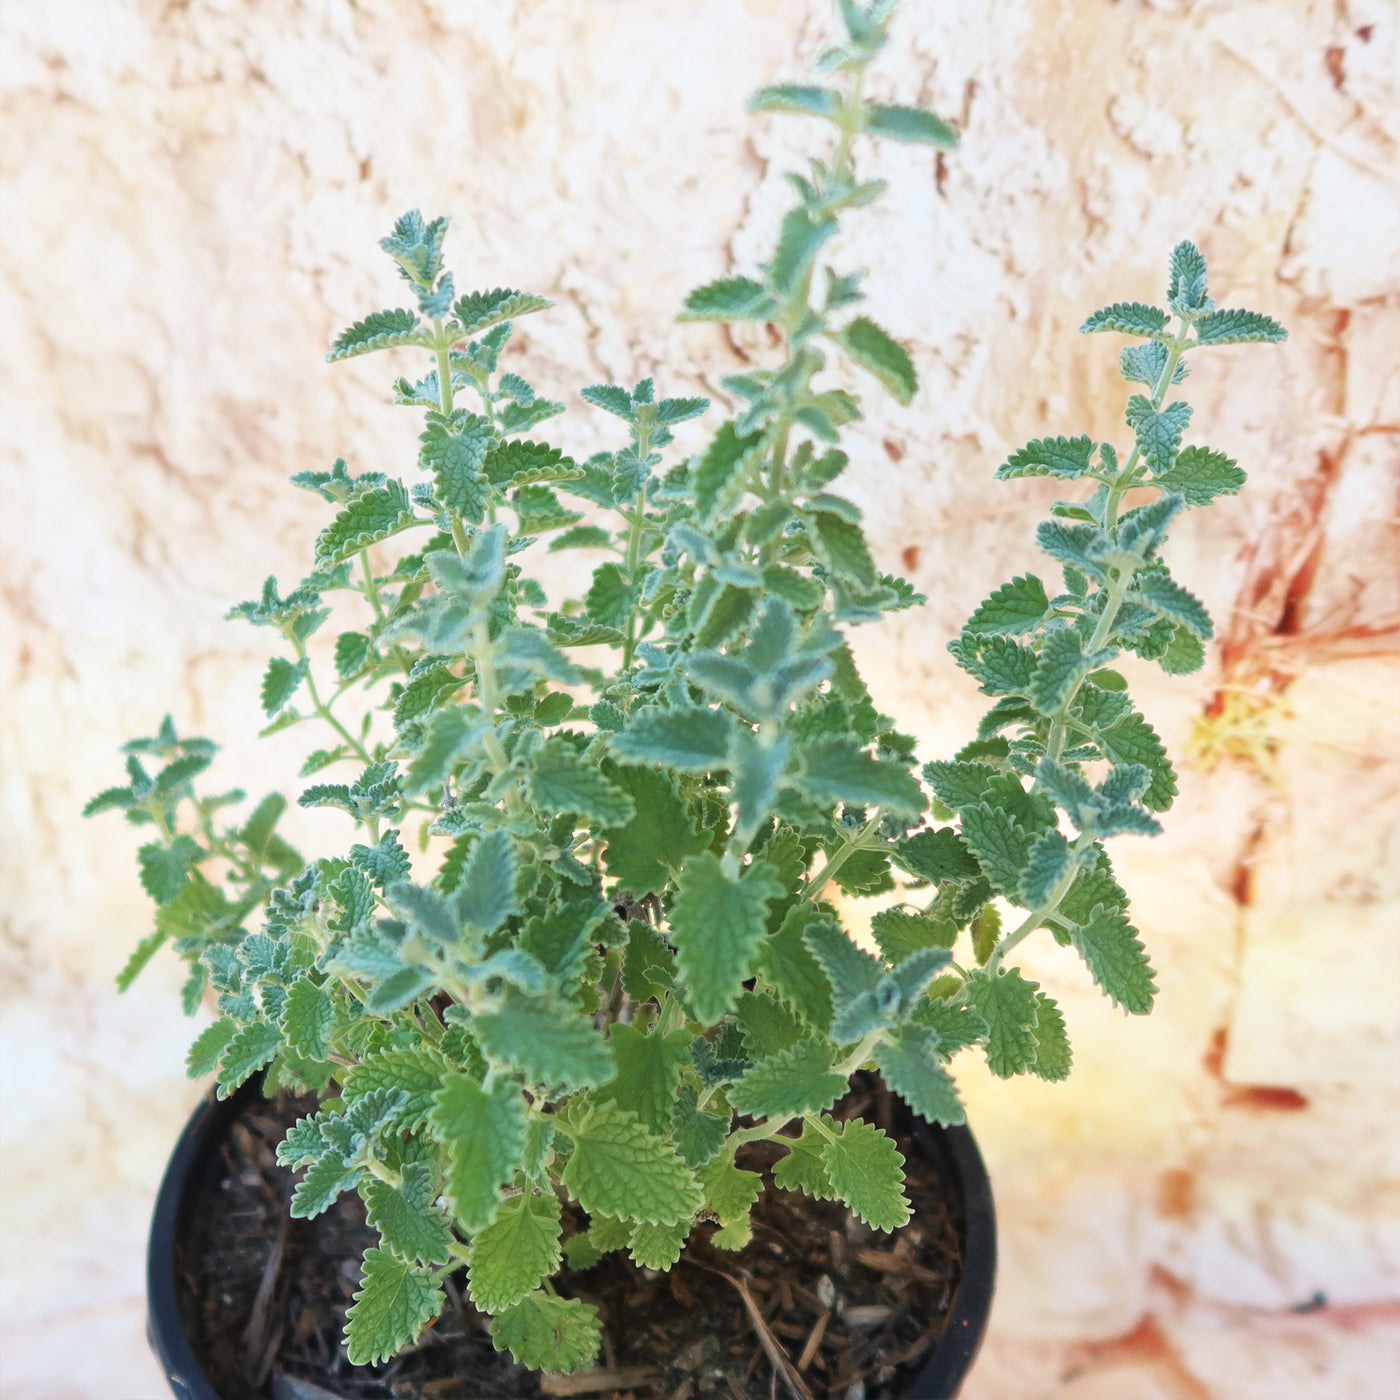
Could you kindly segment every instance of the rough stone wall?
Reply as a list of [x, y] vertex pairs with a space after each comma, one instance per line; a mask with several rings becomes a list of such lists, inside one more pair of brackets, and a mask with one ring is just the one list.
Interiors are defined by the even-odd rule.
[[[1207, 251], [1221, 302], [1267, 310], [1292, 328], [1289, 344], [1200, 355], [1190, 383], [1195, 433], [1251, 471], [1247, 492], [1178, 530], [1171, 559], [1224, 625], [1208, 671], [1183, 681], [1142, 678], [1143, 705], [1177, 754], [1193, 744], [1165, 837], [1119, 856], [1162, 986], [1153, 1018], [1123, 1022], [1061, 950], [1031, 943], [1026, 964], [1064, 1004], [1078, 1063], [1065, 1086], [961, 1077], [999, 1195], [1004, 1253], [992, 1334], [967, 1400], [1381, 1397], [1400, 1363], [1400, 739], [1396, 738], [1400, 417], [1400, 8], [1385, 0], [908, 0], [879, 92], [929, 102], [966, 129], [956, 157], [896, 148], [864, 157], [893, 193], [852, 225], [841, 257], [870, 267], [871, 312], [912, 345], [925, 388], [908, 410], [870, 399], [850, 480], [882, 564], [908, 573], [932, 601], [863, 637], [859, 653], [878, 699], [939, 756], [964, 742], [980, 706], [942, 646], [989, 585], [1032, 563], [1031, 525], [1052, 493], [989, 481], [1005, 451], [1047, 431], [1123, 436], [1113, 343], [1074, 334], [1085, 312], [1110, 299], [1159, 297], [1166, 250], [1188, 235]], [[803, 124], [742, 115], [749, 90], [784, 75], [829, 27], [826, 0], [169, 0], [9, 0], [0, 23], [0, 354], [4, 588], [3, 773], [3, 1394], [13, 1400], [159, 1394], [142, 1337], [141, 1258], [148, 1206], [171, 1139], [197, 1091], [178, 1070], [188, 1036], [167, 960], [118, 1001], [110, 981], [149, 917], [120, 822], [80, 823], [80, 803], [116, 773], [115, 746], [165, 712], [226, 745], [216, 775], [256, 792], [292, 779], [300, 736], [254, 742], [263, 639], [219, 619], [269, 573], [299, 578], [321, 510], [284, 480], [343, 453], [356, 469], [401, 468], [411, 459], [413, 419], [386, 404], [387, 362], [321, 363], [331, 333], [397, 294], [374, 241], [406, 206], [453, 215], [450, 257], [462, 284], [528, 286], [560, 304], [528, 325], [520, 365], [547, 393], [571, 399], [565, 445], [591, 451], [608, 430], [572, 396], [582, 383], [656, 373], [668, 393], [710, 392], [746, 347], [670, 319], [687, 288], [763, 254]], [[333, 815], [298, 814], [306, 842], [335, 838]]]

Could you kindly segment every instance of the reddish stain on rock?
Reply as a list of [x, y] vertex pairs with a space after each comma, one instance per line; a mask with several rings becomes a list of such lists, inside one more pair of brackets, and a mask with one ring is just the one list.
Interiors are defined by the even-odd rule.
[[1169, 1169], [1158, 1177], [1155, 1202], [1157, 1214], [1165, 1219], [1182, 1220], [1188, 1219], [1194, 1212], [1196, 1204], [1196, 1177], [1193, 1172], [1183, 1169]]
[[1256, 1085], [1241, 1085], [1228, 1088], [1222, 1103], [1226, 1107], [1239, 1107], [1269, 1111], [1294, 1112], [1306, 1109], [1310, 1102], [1306, 1096], [1294, 1089], [1280, 1086]]
[[1203, 1057], [1203, 1066], [1208, 1074], [1217, 1079], [1222, 1078], [1224, 1058], [1228, 1048], [1228, 1027], [1220, 1026], [1213, 1031], [1208, 1047]]
[[1217, 1400], [1205, 1384], [1191, 1372], [1153, 1314], [1149, 1313], [1143, 1316], [1135, 1326], [1119, 1336], [1103, 1342], [1083, 1344], [1068, 1355], [1064, 1379], [1134, 1363], [1149, 1366], [1171, 1400]]

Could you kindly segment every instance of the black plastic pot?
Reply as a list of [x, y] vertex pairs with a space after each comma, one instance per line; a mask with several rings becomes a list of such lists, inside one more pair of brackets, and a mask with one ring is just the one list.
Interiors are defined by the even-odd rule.
[[[222, 1400], [205, 1376], [188, 1337], [179, 1305], [176, 1277], [178, 1243], [192, 1234], [192, 1213], [203, 1186], [223, 1171], [219, 1149], [241, 1111], [261, 1094], [261, 1079], [252, 1080], [225, 1102], [209, 1097], [193, 1113], [174, 1149], [156, 1200], [147, 1258], [148, 1338], [177, 1400]], [[994, 1206], [985, 1164], [968, 1128], [938, 1129], [916, 1124], [916, 1133], [925, 1150], [960, 1189], [965, 1203], [966, 1233], [962, 1278], [942, 1337], [922, 1374], [909, 1391], [907, 1400], [955, 1400], [982, 1341], [994, 1291], [996, 1242]]]

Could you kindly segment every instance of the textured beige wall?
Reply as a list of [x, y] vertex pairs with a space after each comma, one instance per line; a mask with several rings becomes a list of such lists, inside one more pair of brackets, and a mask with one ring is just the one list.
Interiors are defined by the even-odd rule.
[[[1210, 255], [1221, 301], [1265, 309], [1293, 329], [1287, 347], [1220, 350], [1194, 366], [1195, 433], [1251, 470], [1247, 493], [1178, 531], [1171, 558], [1221, 618], [1225, 644], [1202, 676], [1143, 680], [1144, 706], [1179, 754], [1205, 714], [1166, 837], [1120, 855], [1163, 989], [1152, 1019], [1122, 1021], [1060, 950], [1031, 944], [1026, 961], [1064, 1004], [1079, 1062], [1066, 1086], [962, 1077], [998, 1192], [1005, 1244], [994, 1330], [967, 1400], [1379, 1399], [1400, 1369], [1400, 670], [1396, 649], [1400, 596], [1400, 11], [1392, 0], [909, 0], [880, 87], [957, 117], [966, 140], [935, 178], [928, 153], [891, 148], [865, 160], [894, 184], [889, 200], [853, 220], [842, 258], [869, 265], [872, 312], [912, 344], [925, 389], [908, 410], [879, 403], [858, 434], [853, 484], [883, 563], [908, 571], [932, 602], [864, 638], [860, 652], [878, 696], [938, 756], [963, 742], [980, 704], [942, 644], [990, 584], [1032, 562], [1037, 485], [989, 482], [1001, 453], [1042, 432], [1122, 433], [1113, 342], [1073, 334], [1084, 313], [1108, 299], [1159, 296], [1165, 250], [1192, 235]], [[174, 1006], [175, 966], [163, 960], [120, 1001], [110, 981], [148, 917], [120, 822], [80, 823], [80, 802], [116, 776], [115, 746], [170, 710], [226, 746], [216, 774], [254, 789], [293, 781], [296, 742], [255, 740], [262, 638], [219, 619], [269, 572], [300, 577], [321, 510], [284, 478], [344, 453], [357, 470], [408, 465], [414, 421], [386, 403], [388, 362], [321, 363], [331, 333], [397, 293], [374, 241], [405, 206], [450, 213], [459, 285], [524, 285], [560, 303], [528, 326], [521, 366], [546, 392], [572, 400], [565, 445], [590, 450], [607, 429], [573, 397], [580, 384], [659, 372], [666, 392], [715, 392], [736, 353], [718, 332], [671, 323], [685, 290], [765, 250], [801, 125], [743, 117], [746, 93], [795, 67], [828, 24], [824, 0], [274, 0], [8, 0], [0, 16], [0, 358], [4, 592], [3, 761], [3, 1396], [15, 1400], [158, 1396], [141, 1334], [144, 1221], [168, 1145], [197, 1091], [178, 1072], [189, 1029]], [[336, 832], [334, 815], [299, 814], [308, 841]]]

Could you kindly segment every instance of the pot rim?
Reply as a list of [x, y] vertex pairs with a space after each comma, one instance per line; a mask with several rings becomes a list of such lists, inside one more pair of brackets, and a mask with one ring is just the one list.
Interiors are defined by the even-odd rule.
[[[223, 1400], [207, 1379], [186, 1333], [177, 1300], [175, 1258], [176, 1244], [187, 1229], [198, 1170], [227, 1131], [228, 1125], [250, 1100], [261, 1097], [261, 1077], [256, 1075], [226, 1100], [217, 1099], [211, 1089], [192, 1114], [174, 1148], [157, 1193], [147, 1253], [148, 1339], [177, 1400]], [[963, 1196], [966, 1230], [962, 1275], [944, 1331], [905, 1400], [954, 1400], [977, 1354], [985, 1332], [995, 1285], [997, 1247], [994, 1203], [985, 1162], [968, 1127], [932, 1128], [915, 1118], [915, 1132], [925, 1148], [948, 1169]]]

